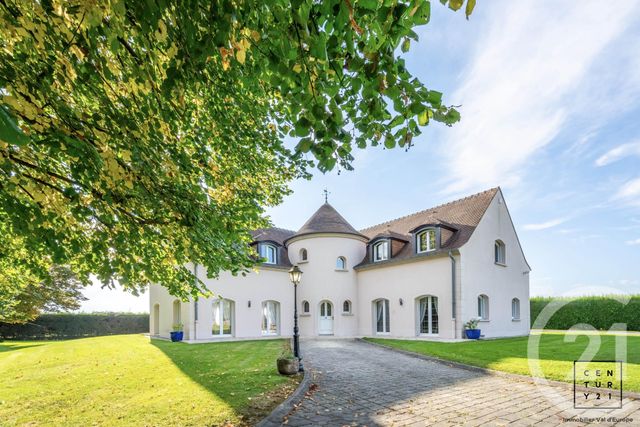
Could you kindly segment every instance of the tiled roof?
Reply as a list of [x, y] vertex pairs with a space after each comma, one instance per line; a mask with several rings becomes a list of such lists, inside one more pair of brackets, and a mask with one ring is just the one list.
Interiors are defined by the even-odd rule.
[[[425, 254], [415, 254], [414, 243], [410, 232], [420, 226], [427, 224], [442, 224], [456, 229], [452, 236], [447, 239], [436, 253], [459, 248], [467, 242], [483, 216], [490, 203], [500, 188], [493, 188], [488, 190], [454, 201], [402, 217], [360, 230], [360, 233], [371, 239], [382, 234], [389, 234], [402, 235], [408, 242], [400, 252], [390, 260], [381, 262], [379, 264], [391, 262], [395, 260], [412, 257], [425, 256]], [[370, 263], [370, 256], [367, 256], [359, 266]]]
[[388, 229], [384, 231], [368, 238], [372, 240], [379, 238], [393, 238], [404, 241], [409, 241], [409, 236], [392, 231]]
[[[286, 246], [286, 241], [295, 236], [317, 233], [337, 233], [350, 234], [364, 237], [370, 240], [379, 237], [390, 237], [407, 242], [391, 259], [376, 263], [381, 265], [412, 257], [425, 257], [459, 248], [468, 241], [484, 214], [490, 203], [498, 192], [500, 188], [493, 188], [482, 192], [457, 200], [357, 231], [328, 203], [322, 205], [297, 232], [290, 230], [274, 227], [255, 230], [251, 233], [255, 242], [273, 241], [280, 245], [278, 259], [278, 264], [284, 266], [290, 266]], [[429, 253], [416, 254], [414, 240], [411, 232], [417, 228], [427, 224], [441, 224], [455, 230], [452, 234], [449, 230], [445, 239], [443, 230], [442, 245], [438, 250]], [[372, 264], [369, 253], [357, 267]]]
[[318, 233], [334, 233], [351, 234], [359, 236], [363, 236], [353, 227], [328, 203], [324, 203], [292, 237], [309, 234]]
[[282, 245], [286, 239], [294, 235], [295, 233], [294, 231], [280, 228], [276, 227], [272, 227], [268, 228], [258, 229], [251, 232], [251, 234], [255, 242], [262, 241], [272, 241]]

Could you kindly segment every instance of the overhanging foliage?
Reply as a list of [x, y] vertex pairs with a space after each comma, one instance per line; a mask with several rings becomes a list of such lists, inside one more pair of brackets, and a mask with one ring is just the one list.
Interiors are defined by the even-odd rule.
[[[152, 283], [162, 283], [173, 294], [184, 298], [206, 292], [193, 278], [187, 263], [203, 264], [211, 277], [222, 271], [245, 272], [256, 263], [248, 248], [250, 230], [266, 225], [263, 207], [278, 204], [288, 192], [287, 182], [307, 175], [311, 165], [325, 171], [338, 167], [350, 169], [353, 149], [377, 145], [409, 147], [425, 125], [435, 120], [449, 125], [460, 119], [456, 110], [443, 104], [441, 93], [426, 87], [409, 73], [397, 50], [406, 51], [417, 37], [414, 28], [429, 22], [431, 2], [423, 0], [234, 1], [202, 0], [140, 2], [119, 0], [71, 1], [0, 0], [0, 218], [2, 225], [0, 257], [41, 277], [51, 264], [68, 265], [85, 281], [92, 273], [109, 286], [116, 280], [134, 293]], [[19, 256], [2, 248], [12, 245], [22, 247]], [[289, 150], [283, 142], [288, 135], [298, 142]], [[447, 2], [453, 10], [462, 8], [463, 0]], [[467, 16], [476, 2], [467, 2]]]

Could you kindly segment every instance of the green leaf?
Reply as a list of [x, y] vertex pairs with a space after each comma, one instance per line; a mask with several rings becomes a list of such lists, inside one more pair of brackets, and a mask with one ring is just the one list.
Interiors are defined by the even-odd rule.
[[391, 133], [388, 133], [385, 138], [384, 144], [385, 148], [390, 149], [394, 148], [396, 144], [396, 143], [395, 139]]
[[441, 105], [442, 97], [442, 93], [437, 91], [432, 90], [428, 92], [427, 100], [428, 102], [435, 107], [439, 107]]
[[393, 128], [400, 125], [405, 121], [405, 117], [401, 115], [397, 115], [389, 124], [389, 128]]
[[0, 107], [0, 140], [4, 141], [9, 144], [21, 146], [26, 144], [31, 140], [22, 131], [16, 124], [13, 119], [9, 114], [4, 108]]
[[327, 60], [326, 41], [326, 34], [322, 33], [314, 37], [311, 45], [310, 52], [311, 56], [321, 60]]
[[449, 0], [448, 5], [449, 3], [449, 8], [455, 11], [459, 10], [462, 6], [464, 4], [464, 0]]
[[358, 0], [356, 4], [358, 7], [369, 10], [373, 11], [377, 10], [378, 6], [378, 0]]
[[466, 18], [469, 19], [469, 18], [472, 13], [474, 9], [476, 4], [476, 0], [467, 0], [465, 11]]
[[309, 138], [302, 138], [296, 147], [297, 151], [305, 153], [308, 152], [311, 148], [313, 144], [313, 141]]
[[402, 52], [408, 52], [410, 48], [410, 39], [408, 38], [404, 38], [401, 47]]
[[428, 121], [428, 112], [429, 111], [425, 110], [423, 112], [418, 115], [418, 124], [422, 126], [423, 126], [427, 125]]

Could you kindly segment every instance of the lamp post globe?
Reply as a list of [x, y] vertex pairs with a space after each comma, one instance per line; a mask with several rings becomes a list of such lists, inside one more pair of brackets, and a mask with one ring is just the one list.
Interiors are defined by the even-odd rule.
[[302, 272], [296, 264], [289, 271], [289, 278], [291, 282], [294, 286], [294, 327], [293, 331], [294, 349], [294, 355], [299, 361], [299, 371], [304, 373], [301, 354], [300, 356], [299, 341], [298, 314], [297, 311], [297, 286], [301, 280]]

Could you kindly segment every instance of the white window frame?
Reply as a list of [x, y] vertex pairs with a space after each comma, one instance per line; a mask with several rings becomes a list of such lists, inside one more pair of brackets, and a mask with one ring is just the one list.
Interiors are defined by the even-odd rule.
[[[374, 326], [374, 331], [376, 335], [390, 335], [390, 314], [389, 312], [390, 308], [390, 304], [388, 299], [382, 298], [383, 299], [378, 299], [373, 302]], [[378, 304], [382, 304], [382, 331], [378, 331], [378, 322], [377, 318], [378, 314]]]
[[[416, 303], [417, 316], [418, 320], [417, 328], [418, 336], [439, 336], [440, 316], [438, 304], [439, 300], [437, 296], [431, 295], [426, 295], [421, 297], [417, 298]], [[420, 307], [421, 301], [427, 299], [427, 313], [426, 311], [428, 322], [428, 332], [422, 332], [422, 320]], [[435, 298], [436, 311], [436, 315], [438, 318], [438, 331], [434, 333], [433, 330], [433, 314], [432, 310], [433, 308], [432, 303]]]
[[[389, 240], [382, 240], [375, 243], [372, 248], [373, 254], [373, 261], [376, 262], [384, 261], [389, 259]], [[379, 251], [378, 248], [383, 248]]]
[[[266, 259], [265, 264], [277, 264], [277, 248], [274, 244], [262, 243], [260, 246], [260, 258]], [[271, 253], [273, 255], [273, 259], [270, 258]]]
[[499, 265], [506, 265], [506, 246], [504, 242], [500, 240], [496, 240], [494, 243], [494, 262]]
[[[261, 331], [263, 336], [280, 336], [280, 325], [281, 321], [280, 306], [280, 302], [273, 300], [266, 300], [268, 301], [263, 301], [261, 306], [262, 310], [261, 325]], [[271, 305], [275, 306], [275, 319], [271, 319], [267, 314], [268, 309]], [[272, 320], [275, 320], [275, 331], [271, 331], [273, 324]], [[264, 328], [266, 319], [266, 328]]]
[[[307, 300], [303, 300], [301, 304], [301, 310], [302, 314], [309, 314], [310, 312], [310, 304]], [[306, 307], [305, 306], [306, 303]], [[304, 309], [306, 308], [306, 310]]]
[[478, 296], [478, 316], [479, 320], [486, 321], [488, 321], [490, 313], [489, 312], [489, 298], [486, 294], [482, 294]]
[[300, 263], [303, 263], [308, 261], [308, 250], [305, 248], [301, 248], [300, 251]]
[[[234, 301], [227, 299], [220, 298], [213, 301], [212, 306], [212, 333], [213, 337], [229, 337], [233, 336], [234, 330]], [[230, 332], [225, 334], [224, 331], [224, 302], [229, 302], [229, 312]], [[218, 317], [219, 329], [217, 334], [213, 332], [213, 325], [216, 320], [216, 317]]]
[[515, 297], [512, 300], [512, 320], [514, 321], [518, 321], [521, 319], [520, 314], [520, 302], [519, 298]]
[[[437, 246], [437, 236], [435, 228], [431, 228], [420, 231], [416, 235], [416, 253], [424, 253], [436, 250]], [[426, 249], [421, 249], [420, 241], [422, 236], [426, 236]], [[431, 244], [431, 240], [427, 234], [433, 233], [434, 238], [433, 239], [433, 247]]]
[[[342, 306], [342, 313], [345, 314], [351, 314], [352, 312], [352, 302], [349, 300], [344, 300]], [[344, 309], [345, 304], [348, 304], [348, 309], [346, 312]]]
[[345, 257], [343, 256], [338, 256], [336, 260], [336, 270], [341, 271], [347, 270], [347, 262]]

